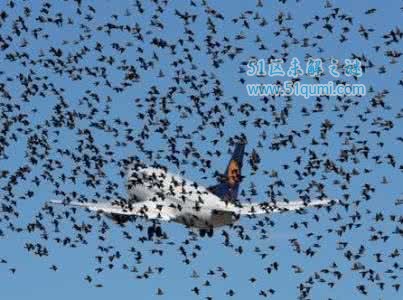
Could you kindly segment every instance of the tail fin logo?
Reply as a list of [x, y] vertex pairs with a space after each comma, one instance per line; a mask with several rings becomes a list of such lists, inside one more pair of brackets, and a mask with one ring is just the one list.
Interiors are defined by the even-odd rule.
[[238, 162], [235, 160], [231, 160], [229, 166], [228, 165], [227, 178], [228, 182], [230, 186], [233, 186], [239, 183], [240, 181], [241, 176], [240, 175], [240, 170]]

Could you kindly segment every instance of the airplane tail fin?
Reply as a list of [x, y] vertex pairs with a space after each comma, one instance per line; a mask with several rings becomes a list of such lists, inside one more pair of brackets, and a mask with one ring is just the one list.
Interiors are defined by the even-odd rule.
[[225, 201], [235, 202], [237, 200], [239, 185], [241, 181], [241, 173], [243, 162], [244, 151], [246, 143], [246, 141], [236, 143], [234, 151], [230, 160], [228, 164], [222, 180], [219, 184], [209, 187], [208, 190]]

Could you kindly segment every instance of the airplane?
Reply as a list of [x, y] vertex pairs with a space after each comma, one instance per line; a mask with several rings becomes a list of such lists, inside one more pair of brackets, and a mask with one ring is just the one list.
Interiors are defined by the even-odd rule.
[[285, 201], [254, 203], [243, 203], [238, 200], [239, 185], [242, 179], [241, 173], [246, 140], [235, 143], [235, 148], [224, 173], [218, 184], [209, 187], [205, 187], [197, 183], [170, 172], [164, 166], [152, 167], [146, 166], [129, 168], [126, 187], [128, 196], [128, 201], [91, 202], [51, 200], [50, 203], [82, 207], [94, 212], [101, 213], [121, 224], [126, 222], [132, 217], [143, 217], [150, 220], [154, 220], [153, 226], [149, 228], [148, 235], [150, 239], [154, 234], [158, 237], [164, 236], [158, 221], [170, 221], [179, 223], [191, 228], [199, 229], [201, 237], [207, 235], [211, 237], [215, 228], [236, 223], [242, 215], [251, 217], [261, 214], [268, 214], [289, 211], [300, 211], [308, 207], [319, 207], [333, 205], [337, 200], [328, 198], [311, 200]]

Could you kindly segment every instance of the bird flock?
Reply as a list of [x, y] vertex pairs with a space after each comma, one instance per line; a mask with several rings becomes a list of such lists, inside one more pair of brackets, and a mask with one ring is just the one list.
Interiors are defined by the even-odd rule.
[[[227, 299], [402, 299], [403, 203], [401, 183], [403, 178], [403, 112], [402, 25], [403, 5], [401, 1], [355, 5], [348, 1], [257, 0], [251, 1], [170, 0], [90, 1], [30, 1], [5, 0], [0, 3], [0, 275], [2, 282], [17, 281], [21, 273], [34, 271], [19, 262], [18, 251], [44, 266], [43, 276], [53, 276], [73, 265], [77, 266], [77, 277], [91, 287], [110, 288], [103, 276], [120, 276], [144, 288], [138, 299]], [[129, 166], [151, 165], [163, 167], [207, 186], [219, 179], [235, 142], [247, 138], [248, 144], [243, 169], [239, 202], [258, 201], [273, 202], [277, 199], [338, 198], [339, 202], [331, 206], [295, 213], [249, 217], [232, 226], [217, 228], [213, 237], [201, 236], [191, 228], [169, 223], [158, 224], [159, 237], [147, 235], [148, 229], [157, 224], [140, 218], [117, 222], [99, 214], [71, 207], [49, 205], [48, 200], [91, 202], [98, 199], [126, 204], [125, 180]], [[363, 76], [332, 78], [327, 73], [311, 78], [302, 75], [297, 81], [315, 83], [333, 80], [338, 83], [363, 83], [368, 87], [366, 96], [318, 96], [307, 99], [293, 96], [248, 97], [245, 87], [248, 83], [282, 82], [288, 78], [248, 77], [246, 73], [250, 59], [282, 59], [287, 66], [294, 56], [304, 63], [310, 58], [320, 58], [328, 66], [334, 57], [341, 63], [346, 59], [360, 59]], [[73, 259], [74, 248], [83, 250], [80, 260]]]

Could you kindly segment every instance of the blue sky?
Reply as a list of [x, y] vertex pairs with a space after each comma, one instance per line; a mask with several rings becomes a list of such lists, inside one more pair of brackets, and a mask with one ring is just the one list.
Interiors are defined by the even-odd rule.
[[[97, 146], [111, 144], [116, 161], [135, 155], [147, 164], [157, 162], [167, 165], [175, 174], [184, 171], [187, 177], [208, 186], [215, 183], [214, 171], [224, 171], [229, 157], [229, 138], [241, 133], [248, 137], [247, 158], [254, 148], [262, 159], [256, 175], [248, 163], [244, 164], [244, 188], [247, 197], [255, 201], [267, 201], [265, 192], [275, 180], [281, 179], [285, 185], [277, 190], [290, 199], [298, 198], [298, 189], [306, 189], [312, 181], [322, 183], [328, 197], [341, 198], [343, 193], [349, 193], [351, 202], [361, 200], [358, 206], [352, 204], [347, 212], [342, 206], [333, 207], [330, 213], [325, 210], [311, 210], [304, 214], [282, 214], [270, 216], [273, 227], [264, 218], [240, 221], [251, 240], [242, 240], [237, 233], [239, 229], [222, 229], [230, 234], [232, 247], [225, 247], [221, 229], [210, 239], [187, 240], [189, 230], [177, 224], [163, 224], [170, 238], [160, 244], [137, 241], [141, 234], [135, 225], [148, 223], [139, 220], [123, 229], [103, 219], [110, 227], [103, 242], [98, 239], [101, 222], [90, 218], [88, 213], [80, 210], [75, 216], [77, 224], [91, 224], [94, 230], [86, 236], [87, 244], [75, 248], [59, 246], [54, 239], [76, 236], [71, 222], [65, 219], [60, 221], [60, 232], [54, 232], [50, 217], [45, 215], [42, 221], [48, 230], [48, 241], [42, 238], [39, 231], [31, 233], [12, 231], [3, 216], [0, 227], [6, 235], [0, 239], [0, 256], [9, 262], [0, 266], [3, 299], [53, 299], [130, 297], [136, 299], [157, 299], [156, 288], [162, 288], [166, 299], [228, 298], [227, 291], [233, 288], [235, 299], [258, 299], [260, 290], [275, 289], [274, 299], [293, 299], [299, 297], [298, 285], [319, 274], [310, 292], [311, 299], [366, 298], [356, 290], [356, 285], [366, 284], [369, 299], [401, 299], [403, 292], [398, 293], [390, 286], [395, 283], [385, 272], [400, 260], [387, 256], [401, 245], [401, 236], [392, 234], [399, 222], [390, 220], [389, 215], [402, 215], [401, 206], [396, 206], [395, 201], [401, 194], [401, 171], [384, 163], [377, 165], [371, 157], [378, 154], [384, 162], [386, 154], [393, 154], [399, 166], [402, 158], [401, 143], [396, 139], [401, 133], [401, 121], [395, 117], [401, 109], [401, 63], [391, 64], [384, 54], [386, 50], [402, 51], [401, 43], [384, 46], [382, 35], [401, 25], [401, 1], [391, 1], [385, 6], [376, 1], [334, 1], [334, 7], [326, 8], [325, 2], [311, 1], [264, 2], [264, 8], [256, 8], [255, 1], [208, 1], [208, 5], [221, 13], [225, 20], [212, 19], [216, 26], [215, 39], [225, 46], [224, 37], [229, 37], [233, 46], [244, 49], [233, 61], [225, 55], [219, 68], [213, 67], [211, 56], [206, 54], [207, 17], [203, 6], [191, 7], [188, 1], [171, 1], [160, 17], [165, 29], [159, 30], [149, 25], [156, 6], [151, 3], [144, 3], [145, 15], [139, 15], [131, 1], [100, 1], [90, 4], [97, 10], [90, 22], [84, 20], [86, 14], [90, 14], [86, 1], [82, 5], [83, 15], [76, 15], [76, 4], [65, 2], [52, 3], [51, 14], [61, 13], [75, 21], [73, 25], [40, 24], [35, 19], [42, 7], [21, 1], [13, 10], [1, 3], [1, 9], [8, 11], [9, 19], [0, 29], [1, 36], [12, 35], [12, 20], [23, 14], [23, 6], [31, 6], [33, 17], [27, 18], [26, 24], [31, 30], [40, 26], [49, 37], [34, 39], [28, 32], [14, 38], [9, 48], [2, 52], [1, 82], [5, 82], [14, 102], [27, 114], [32, 128], [36, 125], [46, 126], [46, 120], [52, 119], [57, 97], [49, 91], [44, 98], [38, 95], [30, 96], [30, 102], [24, 102], [21, 95], [23, 88], [18, 80], [6, 81], [34, 70], [36, 76], [48, 76], [41, 82], [53, 83], [62, 93], [69, 106], [65, 111], [89, 112], [84, 97], [91, 98], [89, 90], [100, 96], [99, 102], [88, 100], [100, 110], [92, 119], [77, 120], [74, 128], [62, 127], [56, 142], [55, 128], [49, 128], [51, 149], [48, 158], [63, 161], [63, 168], [52, 172], [56, 179], [63, 173], [69, 174], [76, 164], [70, 159], [59, 155], [55, 149], [67, 149], [76, 153], [79, 142], [78, 129], [90, 128]], [[248, 97], [244, 86], [239, 80], [242, 76], [248, 83], [273, 82], [271, 78], [249, 78], [239, 72], [240, 64], [253, 56], [263, 58], [280, 54], [284, 36], [276, 37], [272, 34], [282, 28], [274, 20], [280, 12], [292, 15], [292, 21], [285, 21], [284, 26], [291, 27], [296, 40], [321, 34], [324, 38], [316, 41], [323, 50], [290, 45], [288, 57], [298, 57], [302, 62], [307, 54], [326, 60], [333, 56], [342, 61], [354, 54], [367, 57], [376, 67], [368, 70], [357, 82], [376, 90], [362, 98], [352, 98], [358, 105], [350, 105], [346, 99], [322, 98], [323, 111], [305, 116], [300, 112], [304, 106], [311, 111], [319, 101], [295, 96], [290, 100], [279, 97], [266, 104], [257, 98]], [[215, 105], [227, 101], [233, 105], [233, 115], [225, 115], [224, 135], [214, 147], [210, 141], [217, 138], [217, 130], [209, 123], [201, 133], [198, 127], [203, 121], [196, 113], [184, 117], [174, 106], [181, 105], [195, 109], [190, 97], [195, 91], [183, 83], [184, 94], [177, 93], [167, 115], [157, 112], [153, 124], [138, 118], [138, 113], [145, 113], [150, 104], [146, 99], [152, 86], [156, 86], [163, 96], [174, 83], [175, 70], [170, 64], [184, 52], [177, 39], [185, 38], [183, 24], [175, 14], [175, 10], [198, 15], [196, 22], [189, 27], [194, 33], [195, 44], [184, 42], [188, 48], [198, 44], [203, 51], [191, 50], [195, 71], [187, 61], [182, 68], [200, 80], [202, 71], [215, 76], [202, 91], [211, 92], [217, 79], [225, 93], [218, 101], [210, 94], [201, 110], [207, 111]], [[158, 121], [165, 118], [170, 122], [165, 135], [173, 137], [177, 126], [182, 126], [203, 158], [212, 160], [212, 168], [205, 173], [190, 163], [177, 167], [166, 159], [148, 158], [134, 143], [119, 147], [116, 142], [125, 140], [124, 128], [113, 122], [117, 118], [128, 121], [135, 136], [147, 125], [152, 130], [157, 128]], [[103, 66], [113, 87], [123, 81], [125, 73], [118, 65], [122, 58], [135, 67], [142, 79], [120, 93], [108, 88], [101, 79], [100, 86], [94, 86], [95, 78], [83, 75], [81, 80], [73, 80], [65, 72], [61, 75], [40, 63], [26, 67], [19, 62], [7, 59], [6, 53], [25, 52], [34, 60], [40, 59], [42, 50], [48, 57], [50, 47], [63, 49], [63, 59], [85, 47], [92, 49], [77, 63], [68, 66], [78, 68]], [[33, 222], [47, 200], [58, 198], [51, 183], [44, 180], [39, 187], [34, 187], [31, 180], [43, 172], [42, 161], [15, 189], [19, 219], [11, 219], [15, 226], [23, 228]], [[294, 170], [302, 172], [309, 160], [309, 153], [303, 151], [304, 146], [325, 159], [332, 160], [349, 172], [354, 168], [362, 174], [353, 177], [345, 192], [333, 180], [343, 180], [335, 173], [325, 173], [323, 167], [299, 181]], [[103, 194], [108, 180], [118, 184], [120, 194], [124, 196], [123, 180], [118, 175], [122, 168], [112, 162], [104, 166], [105, 175], [96, 191], [83, 185], [84, 175], [78, 176], [77, 184], [63, 183], [60, 188], [65, 192], [76, 191], [93, 199], [96, 192]], [[109, 35], [97, 30], [98, 26], [109, 22], [141, 26], [146, 42], [155, 36], [177, 45], [178, 57], [173, 57], [168, 50], [140, 42], [131, 34], [114, 31]], [[7, 159], [2, 159], [0, 169], [13, 172], [26, 163], [26, 137], [18, 132], [19, 139], [6, 148]], [[353, 263], [344, 256], [347, 250], [357, 254], [362, 244], [367, 250], [357, 261], [379, 274], [385, 284], [384, 290], [352, 270]], [[353, 16], [353, 25], [334, 19], [334, 35], [323, 29], [323, 19], [306, 31], [301, 25], [317, 16], [324, 18], [336, 7], [340, 8], [340, 13]], [[112, 269], [96, 274], [97, 263], [94, 256], [101, 255], [100, 246], [114, 246], [103, 260], [117, 251], [122, 255]], [[308, 123], [311, 132], [296, 139], [296, 148], [284, 147], [277, 151], [270, 147], [272, 141], [283, 135], [306, 128]], [[250, 30], [232, 21], [248, 10], [257, 10], [270, 24], [262, 28], [250, 21]], [[356, 141], [366, 141], [371, 151], [368, 160], [360, 155], [343, 163], [337, 160], [341, 151], [360, 145]], [[366, 122], [361, 122], [357, 116], [365, 113], [375, 95], [385, 89], [389, 91], [384, 100], [389, 109], [373, 108]], [[161, 150], [163, 158], [170, 150], [161, 134], [153, 132], [145, 142], [146, 150]], [[327, 138], [328, 145], [310, 146], [312, 139], [320, 140], [321, 125], [327, 119], [334, 125]], [[394, 127], [378, 138], [369, 131], [382, 129], [372, 122], [377, 119], [394, 121]], [[288, 123], [277, 126], [270, 105], [279, 111], [290, 104]], [[39, 243], [48, 249], [49, 256], [39, 257], [23, 249], [26, 243]], [[90, 123], [104, 120], [120, 133], [116, 139], [110, 132], [94, 129]], [[103, 54], [114, 58], [117, 63], [110, 65], [97, 61], [101, 54], [93, 50], [97, 42], [104, 45]], [[144, 70], [137, 59], [139, 55], [150, 61], [154, 52], [160, 58], [153, 69]], [[257, 118], [263, 118], [272, 124], [265, 129], [269, 139], [261, 141], [262, 129], [255, 128], [252, 121]], [[290, 239], [298, 239], [303, 250], [310, 248], [316, 250], [313, 258], [294, 251]], [[348, 125], [360, 125], [350, 144], [336, 133], [349, 131]], [[329, 268], [334, 261], [343, 275], [340, 280], [319, 271]], [[362, 200], [360, 193], [365, 182], [376, 188], [369, 201]], [[362, 218], [340, 237], [335, 232], [349, 223], [357, 212]], [[371, 228], [391, 236], [387, 241], [369, 241], [372, 235]], [[256, 109], [249, 117], [237, 110], [244, 103], [252, 104]], [[198, 255], [187, 265], [179, 250], [182, 245], [190, 255], [193, 251]], [[338, 41], [343, 26], [350, 26], [349, 40], [341, 45]], [[134, 45], [121, 54], [111, 48], [112, 42], [123, 45], [128, 42]], [[358, 32], [360, 25], [374, 29], [367, 41]], [[85, 32], [80, 23], [85, 23], [92, 35], [88, 40], [74, 43]], [[268, 50], [260, 51], [254, 41], [260, 35]], [[340, 118], [334, 108], [343, 104], [349, 106]], [[268, 274], [265, 269], [275, 262], [279, 263], [279, 270]], [[28, 200], [18, 199], [28, 190], [34, 190], [34, 196]], [[146, 279], [138, 279], [150, 266], [154, 272]], [[207, 152], [219, 149], [223, 154], [219, 157], [209, 157]], [[137, 274], [122, 269], [122, 264], [137, 268]], [[229, 276], [224, 280], [216, 270], [221, 266]], [[255, 227], [266, 230], [268, 238], [262, 239]], [[186, 141], [177, 139], [178, 151], [184, 150]], [[143, 253], [139, 264], [130, 250]], [[305, 272], [293, 274], [292, 265], [300, 266]], [[349, 242], [345, 250], [337, 250], [338, 242]], [[248, 190], [253, 183], [259, 194], [254, 197]], [[278, 171], [278, 178], [269, 177], [264, 171]], [[386, 219], [377, 223], [374, 218], [380, 211]], [[383, 253], [383, 263], [376, 262], [375, 253]], [[301, 167], [293, 162], [297, 156], [303, 157]], [[132, 240], [124, 239], [122, 229], [133, 236]], [[191, 291], [195, 286], [201, 289], [199, 298]], [[373, 7], [378, 9], [374, 14], [366, 15], [365, 11]], [[257, 248], [268, 255], [263, 259], [255, 252]], [[234, 36], [242, 32], [245, 40], [235, 40]], [[379, 74], [378, 68], [386, 66], [387, 74]], [[89, 285], [84, 279], [88, 274], [94, 279]], [[153, 254], [152, 249], [163, 250], [163, 255]], [[23, 38], [29, 42], [29, 46], [21, 48]], [[164, 79], [156, 77], [160, 69], [165, 75]], [[198, 279], [190, 277], [194, 269], [199, 275]], [[332, 80], [331, 76], [325, 75], [320, 82]], [[250, 121], [246, 127], [239, 125], [242, 120]], [[142, 55], [135, 51], [138, 46], [144, 49]], [[58, 266], [57, 272], [48, 269], [54, 264]], [[384, 175], [390, 183], [380, 184]], [[235, 250], [240, 246], [244, 249], [241, 255]], [[136, 108], [136, 98], [144, 105]], [[321, 218], [317, 223], [313, 218], [315, 213]], [[115, 14], [119, 16], [118, 22], [110, 17]], [[313, 83], [311, 79], [303, 78], [304, 83]], [[207, 279], [212, 287], [202, 286]], [[364, 174], [363, 169], [371, 169], [372, 173]], [[257, 280], [253, 284], [248, 281], [252, 276]], [[378, 53], [373, 47], [378, 45], [382, 47]], [[301, 222], [309, 222], [308, 228], [304, 228]], [[294, 223], [299, 224], [298, 229], [289, 227]], [[0, 178], [1, 187], [8, 182]], [[231, 99], [235, 96], [239, 98], [238, 104]], [[124, 16], [127, 9], [131, 12], [131, 16]], [[291, 166], [286, 170], [282, 168], [285, 163]], [[331, 289], [326, 282], [335, 282]], [[104, 288], [93, 287], [100, 282]], [[206, 275], [213, 269], [216, 275]], [[163, 267], [161, 274], [154, 270]], [[9, 268], [17, 268], [14, 275]], [[188, 162], [199, 161], [191, 157]], [[210, 122], [219, 116], [211, 116]], [[338, 215], [342, 220], [334, 222]]]

